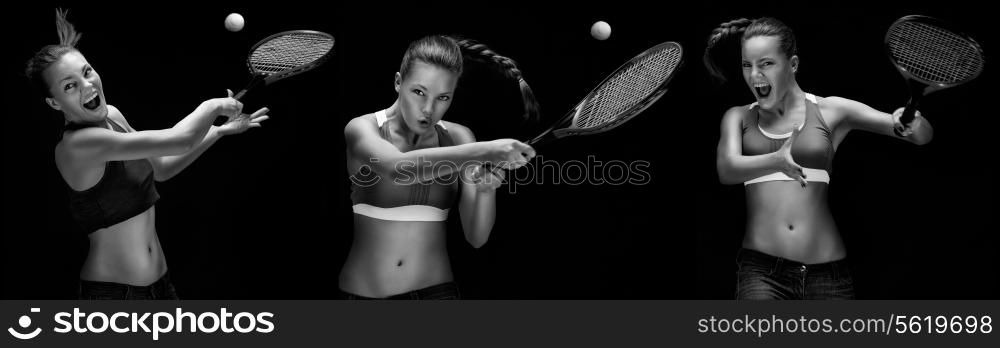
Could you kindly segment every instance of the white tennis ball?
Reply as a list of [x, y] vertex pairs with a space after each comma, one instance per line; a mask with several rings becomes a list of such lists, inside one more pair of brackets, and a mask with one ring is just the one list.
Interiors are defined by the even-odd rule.
[[241, 30], [244, 26], [244, 20], [243, 16], [237, 13], [231, 13], [226, 17], [225, 22], [225, 26], [229, 31], [236, 32]]
[[608, 39], [611, 33], [611, 28], [609, 24], [603, 21], [598, 21], [593, 24], [591, 28], [590, 32], [593, 37], [598, 40], [604, 40]]

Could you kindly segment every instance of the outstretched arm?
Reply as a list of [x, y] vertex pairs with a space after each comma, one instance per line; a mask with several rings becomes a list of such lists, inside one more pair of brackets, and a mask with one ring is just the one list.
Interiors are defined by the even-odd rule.
[[[62, 151], [72, 162], [77, 164], [140, 159], [183, 154], [197, 147], [205, 137], [216, 116], [224, 116], [232, 118], [239, 114], [242, 104], [231, 98], [219, 98], [205, 101], [191, 113], [172, 127], [167, 129], [121, 133], [98, 127], [85, 128], [70, 133], [62, 140]], [[115, 117], [119, 120], [124, 120], [117, 108], [109, 107], [109, 117]], [[117, 115], [111, 116], [112, 111]]]
[[[933, 138], [933, 129], [930, 123], [917, 112], [912, 122], [908, 125], [902, 125], [899, 120], [903, 111], [902, 107], [891, 114], [879, 111], [862, 103], [845, 98], [835, 97], [828, 97], [823, 100], [828, 103], [843, 116], [849, 129], [860, 129], [901, 139], [919, 145], [928, 144]], [[902, 137], [893, 132], [898, 127], [901, 131]]]

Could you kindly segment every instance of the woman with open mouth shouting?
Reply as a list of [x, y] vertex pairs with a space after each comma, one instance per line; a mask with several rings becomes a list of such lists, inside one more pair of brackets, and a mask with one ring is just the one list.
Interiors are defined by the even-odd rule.
[[[57, 26], [60, 44], [43, 46], [27, 63], [26, 74], [47, 105], [63, 114], [65, 128], [54, 152], [57, 167], [69, 188], [70, 211], [74, 219], [88, 234], [90, 247], [80, 274], [79, 299], [176, 299], [177, 295], [169, 279], [166, 261], [155, 229], [155, 204], [159, 197], [153, 181], [164, 181], [179, 173], [222, 136], [242, 133], [268, 119], [266, 107], [250, 115], [241, 114], [242, 104], [231, 97], [205, 100], [192, 112], [169, 129], [138, 131], [132, 128], [120, 110], [107, 103], [101, 78], [85, 57], [75, 46], [81, 36], [66, 19], [67, 11], [57, 10]], [[228, 121], [219, 127], [211, 125], [217, 116], [228, 117]]]
[[[857, 129], [899, 138], [917, 144], [925, 144], [932, 139], [933, 129], [926, 120], [918, 115], [910, 124], [900, 125], [901, 107], [891, 114], [879, 111], [859, 102], [839, 97], [820, 97], [804, 92], [797, 83], [795, 75], [799, 65], [795, 36], [790, 28], [774, 18], [760, 18], [755, 20], [741, 19], [722, 24], [710, 37], [703, 61], [711, 74], [722, 81], [727, 79], [725, 66], [734, 66], [737, 51], [742, 58], [742, 78], [757, 100], [750, 105], [731, 107], [723, 116], [717, 152], [717, 171], [722, 184], [745, 184], [748, 221], [742, 247], [738, 254], [737, 299], [850, 299], [854, 297], [853, 283], [846, 260], [845, 246], [827, 204], [827, 195], [834, 153], [848, 132]], [[894, 135], [894, 128], [901, 129], [900, 136]]]

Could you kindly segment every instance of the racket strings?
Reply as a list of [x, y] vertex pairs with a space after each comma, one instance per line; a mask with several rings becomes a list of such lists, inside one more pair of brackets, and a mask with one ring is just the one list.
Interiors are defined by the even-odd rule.
[[311, 63], [321, 58], [333, 48], [333, 40], [322, 35], [302, 34], [292, 34], [277, 37], [259, 46], [251, 55], [250, 62], [255, 70], [268, 75], [291, 69]]
[[941, 84], [948, 84], [960, 82], [976, 77], [982, 69], [985, 60], [976, 46], [965, 38], [950, 31], [928, 24], [916, 22], [902, 22], [892, 28], [888, 36], [888, 47], [897, 65], [904, 69], [915, 77], [928, 81]]
[[581, 108], [580, 114], [574, 119], [574, 125], [578, 128], [589, 128], [601, 126], [612, 122], [626, 115], [626, 111], [638, 105], [655, 92], [669, 77], [681, 60], [681, 52], [677, 46], [671, 46], [645, 55], [618, 72], [601, 85], [584, 104]]

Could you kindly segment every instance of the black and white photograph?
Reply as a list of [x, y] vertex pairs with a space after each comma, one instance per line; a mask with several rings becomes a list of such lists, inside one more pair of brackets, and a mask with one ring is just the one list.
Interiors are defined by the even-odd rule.
[[978, 3], [731, 1], [727, 2], [551, 4], [539, 3], [320, 3], [289, 7], [249, 3], [103, 4], [45, 1], [12, 5], [6, 11], [3, 86], [8, 112], [3, 128], [2, 300], [644, 300], [1000, 300], [997, 153], [992, 118], [995, 88], [995, 15]]

